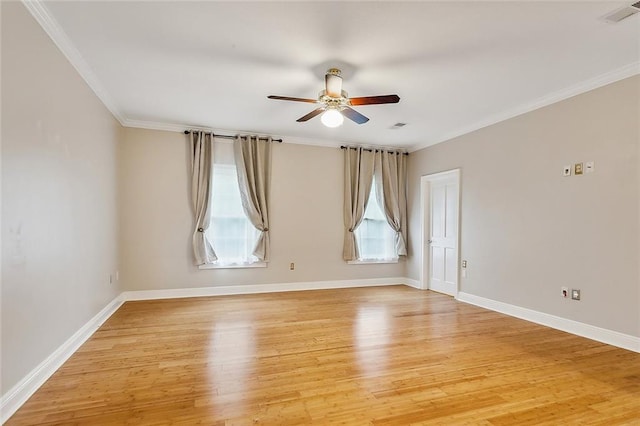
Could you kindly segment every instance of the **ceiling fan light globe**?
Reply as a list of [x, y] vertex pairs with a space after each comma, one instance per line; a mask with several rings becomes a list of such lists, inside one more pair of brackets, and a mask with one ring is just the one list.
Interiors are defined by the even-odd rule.
[[338, 110], [334, 109], [329, 109], [323, 113], [321, 117], [321, 121], [326, 127], [333, 128], [338, 127], [343, 124], [344, 119], [342, 115]]

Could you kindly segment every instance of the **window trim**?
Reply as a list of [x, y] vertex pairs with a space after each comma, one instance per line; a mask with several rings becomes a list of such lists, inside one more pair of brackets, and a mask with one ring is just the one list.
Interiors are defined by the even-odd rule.
[[[376, 190], [377, 182], [376, 183], [377, 176], [374, 175], [371, 186], [369, 199], [364, 209], [362, 223], [354, 231], [355, 237], [358, 244], [359, 244], [359, 238], [360, 234], [358, 231], [363, 223], [367, 220], [366, 215], [372, 203], [382, 214], [382, 218], [370, 219], [379, 222], [383, 222], [387, 227], [388, 236], [392, 237], [395, 232], [388, 222], [382, 207], [380, 205], [377, 198], [378, 194]], [[393, 248], [393, 253], [395, 257], [367, 259], [358, 259], [347, 261], [347, 264], [397, 264], [399, 258], [395, 245]]]
[[225, 264], [219, 265], [215, 264], [210, 264], [198, 265], [199, 270], [220, 269], [232, 269], [255, 268], [265, 268], [268, 266], [268, 262], [258, 261], [257, 262], [238, 264]]
[[[245, 222], [245, 237], [247, 233], [247, 228], [251, 228], [251, 232], [255, 233], [255, 241], [250, 241], [250, 245], [246, 245], [247, 239], [244, 239], [246, 249], [250, 252], [252, 247], [258, 240], [260, 235], [260, 231], [256, 229], [240, 205], [241, 215], [232, 215], [214, 216], [214, 208], [210, 213], [210, 219], [211, 223], [210, 228], [205, 231], [213, 244], [215, 241], [213, 233], [214, 223], [217, 219], [238, 219], [242, 218]], [[240, 263], [228, 263], [218, 264], [217, 261], [210, 264], [198, 265], [198, 270], [219, 269], [235, 269], [258, 268], [267, 268], [267, 262], [259, 260], [256, 257], [249, 254], [247, 261]], [[236, 180], [237, 172], [237, 165], [233, 163], [214, 163], [212, 166], [212, 177], [215, 183], [217, 174], [219, 174], [227, 178], [231, 176]], [[213, 192], [214, 187], [212, 185], [211, 192], [211, 198], [217, 197]], [[252, 258], [257, 260], [251, 262]], [[228, 145], [232, 148], [234, 146]], [[216, 247], [214, 244], [214, 251]]]
[[374, 259], [369, 260], [363, 259], [365, 260], [357, 260], [347, 261], [347, 264], [353, 265], [366, 264], [397, 264], [399, 260], [400, 259], [396, 258], [394, 259], [378, 259], [380, 260]]

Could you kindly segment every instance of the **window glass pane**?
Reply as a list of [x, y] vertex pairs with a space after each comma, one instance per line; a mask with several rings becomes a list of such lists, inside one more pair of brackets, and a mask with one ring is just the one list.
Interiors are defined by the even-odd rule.
[[360, 255], [359, 260], [396, 260], [398, 256], [396, 252], [394, 243], [395, 233], [388, 224], [382, 210], [381, 210], [377, 201], [375, 187], [376, 183], [374, 178], [368, 203], [365, 209], [364, 218], [361, 224], [355, 231], [357, 241]]
[[242, 207], [235, 165], [222, 164], [216, 163], [213, 168], [212, 197], [212, 215], [211, 226], [208, 231], [208, 236], [212, 242], [215, 251], [218, 257], [216, 264], [223, 265], [252, 263], [258, 260], [252, 253], [260, 233], [250, 222], [247, 218]]

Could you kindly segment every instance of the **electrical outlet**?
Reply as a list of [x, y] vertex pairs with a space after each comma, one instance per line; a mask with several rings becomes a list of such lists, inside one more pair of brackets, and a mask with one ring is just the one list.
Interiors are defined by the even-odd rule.
[[462, 262], [462, 268], [466, 268], [467, 266], [467, 262], [468, 261], [464, 260]]
[[569, 292], [568, 287], [563, 287], [565, 286], [561, 287], [561, 293], [563, 298], [568, 298], [569, 296]]
[[571, 297], [573, 300], [577, 300], [579, 301], [581, 297], [581, 291], [578, 289], [572, 289], [571, 292]]
[[577, 175], [582, 175], [583, 173], [583, 163], [576, 163], [574, 166], [574, 174]]
[[571, 171], [572, 167], [570, 166], [564, 166], [563, 171], [563, 175], [564, 177], [568, 177], [571, 176]]

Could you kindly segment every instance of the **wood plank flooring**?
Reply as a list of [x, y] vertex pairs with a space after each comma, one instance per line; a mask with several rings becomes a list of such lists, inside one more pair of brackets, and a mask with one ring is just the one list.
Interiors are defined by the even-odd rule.
[[125, 303], [6, 424], [10, 425], [280, 425], [634, 425], [640, 425], [640, 354], [617, 348], [468, 305], [436, 293], [398, 286], [151, 301]]

